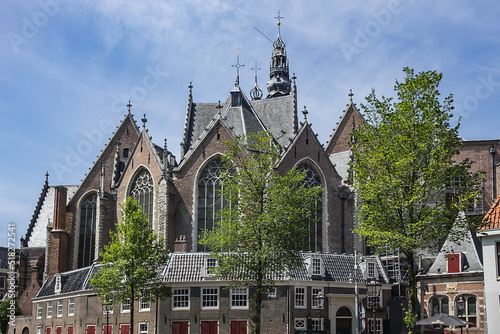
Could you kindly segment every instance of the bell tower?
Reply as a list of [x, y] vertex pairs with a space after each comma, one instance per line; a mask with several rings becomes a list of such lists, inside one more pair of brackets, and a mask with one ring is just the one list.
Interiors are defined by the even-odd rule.
[[278, 12], [277, 21], [278, 29], [278, 35], [273, 44], [273, 51], [270, 66], [270, 79], [267, 83], [267, 87], [268, 93], [267, 98], [269, 98], [286, 95], [290, 94], [291, 88], [291, 82], [289, 76], [289, 67], [286, 54], [285, 44], [281, 37], [280, 32], [281, 18], [279, 10]]

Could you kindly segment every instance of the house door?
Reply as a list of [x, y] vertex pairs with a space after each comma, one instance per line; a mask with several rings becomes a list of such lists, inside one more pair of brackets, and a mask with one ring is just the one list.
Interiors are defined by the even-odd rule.
[[216, 321], [201, 321], [201, 334], [217, 334], [218, 324], [218, 322]]
[[231, 329], [230, 334], [247, 334], [247, 321], [231, 321]]
[[179, 321], [177, 322], [172, 322], [172, 334], [188, 334], [189, 326], [189, 322], [187, 321]]

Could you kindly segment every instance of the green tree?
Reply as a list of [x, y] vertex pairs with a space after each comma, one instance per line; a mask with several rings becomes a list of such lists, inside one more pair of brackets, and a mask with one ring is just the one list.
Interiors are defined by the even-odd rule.
[[[413, 69], [405, 68], [405, 81], [395, 83], [396, 99], [382, 97], [379, 101], [374, 91], [366, 98], [367, 104], [362, 106], [366, 122], [353, 131], [354, 141], [351, 145], [353, 156], [352, 166], [354, 187], [361, 199], [359, 210], [360, 224], [356, 231], [372, 246], [387, 246], [403, 251], [408, 259], [409, 304], [405, 321], [411, 333], [415, 333], [416, 309], [417, 298], [415, 262], [419, 249], [436, 249], [436, 242], [442, 241], [452, 232], [451, 228], [456, 221], [458, 212], [465, 209], [479, 194], [481, 177], [480, 173], [470, 174], [470, 161], [457, 161], [461, 139], [458, 133], [459, 124], [451, 128], [453, 103], [452, 94], [440, 101], [438, 87], [443, 75], [432, 71], [415, 74]], [[455, 223], [466, 227], [470, 223], [464, 219]], [[459, 240], [462, 235], [456, 234], [454, 238]]]
[[7, 299], [0, 303], [0, 332], [3, 333], [7, 333], [7, 326], [11, 320], [12, 320], [11, 315], [15, 316], [20, 314], [20, 309], [17, 302], [17, 299]]
[[144, 216], [138, 202], [129, 197], [122, 206], [121, 221], [117, 227], [117, 232], [111, 232], [111, 241], [109, 245], [105, 246], [100, 263], [102, 266], [91, 280], [92, 287], [98, 296], [105, 302], [111, 301], [120, 303], [131, 300], [130, 316], [130, 332], [134, 334], [134, 302], [141, 299], [149, 301], [169, 296], [171, 292], [170, 288], [163, 283], [162, 272], [169, 260], [169, 253], [164, 240], [155, 233], [149, 226], [148, 219]]
[[277, 168], [281, 152], [268, 132], [251, 133], [246, 137], [228, 142], [228, 153], [223, 156], [225, 171], [222, 176], [222, 197], [225, 203], [220, 212], [220, 220], [214, 229], [205, 233], [199, 241], [213, 250], [211, 256], [218, 261], [214, 271], [215, 276], [223, 280], [229, 281], [229, 287], [245, 287], [249, 288], [251, 312], [249, 316], [253, 330], [259, 334], [261, 329], [261, 314], [263, 295], [268, 293], [274, 285], [273, 279], [288, 275], [304, 263], [299, 250], [309, 234], [308, 222], [315, 218], [316, 210], [313, 206], [305, 203], [312, 203], [321, 192], [321, 187], [306, 188], [302, 186], [304, 173], [293, 169], [283, 174], [278, 172]]

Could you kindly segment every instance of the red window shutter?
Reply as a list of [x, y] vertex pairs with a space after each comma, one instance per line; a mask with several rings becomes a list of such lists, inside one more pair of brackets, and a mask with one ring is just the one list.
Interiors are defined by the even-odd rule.
[[203, 321], [201, 323], [201, 334], [209, 334], [209, 322]]
[[172, 322], [172, 334], [181, 334], [181, 323], [179, 322]]
[[247, 322], [245, 321], [240, 321], [240, 330], [239, 334], [247, 334]]
[[106, 334], [112, 334], [113, 330], [113, 326], [111, 325], [107, 325], [109, 326], [104, 325], [103, 328], [103, 333]]
[[127, 325], [120, 325], [120, 334], [129, 334], [130, 330], [130, 325], [126, 324]]
[[181, 328], [180, 326], [181, 334], [188, 334], [189, 326], [189, 324], [186, 320], [185, 322], [181, 322]]
[[86, 333], [89, 334], [95, 334], [95, 326], [91, 325], [89, 325], [88, 324]]
[[51, 329], [52, 328], [48, 327], [46, 329], [46, 334], [50, 334], [51, 333]]
[[461, 272], [460, 267], [460, 255], [462, 254], [448, 254], [448, 273], [457, 273]]
[[73, 326], [68, 326], [67, 329], [67, 334], [73, 334]]
[[58, 326], [57, 328], [56, 326], [56, 334], [62, 334], [62, 327]]
[[217, 321], [211, 321], [210, 324], [210, 333], [208, 334], [217, 334]]

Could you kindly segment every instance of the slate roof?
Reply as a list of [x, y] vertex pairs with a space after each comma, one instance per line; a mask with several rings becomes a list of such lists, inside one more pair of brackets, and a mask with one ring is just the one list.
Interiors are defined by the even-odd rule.
[[[45, 247], [46, 243], [47, 227], [49, 219], [52, 223], [54, 211], [55, 189], [54, 185], [49, 187], [47, 187], [46, 191], [42, 191], [42, 196], [40, 198], [36, 209], [27, 231], [26, 238], [27, 247]], [[78, 186], [70, 185], [72, 186], [65, 186], [67, 189], [67, 203], [78, 189]]]
[[[237, 137], [249, 132], [268, 130], [282, 147], [289, 145], [289, 138], [293, 137], [296, 131], [294, 123], [296, 116], [294, 102], [294, 96], [292, 95], [259, 100], [249, 100], [239, 87], [234, 87], [233, 92], [237, 91], [241, 94], [242, 100], [241, 106], [231, 107], [231, 97], [221, 104], [222, 108], [221, 113], [222, 119]], [[203, 132], [209, 127], [211, 122], [215, 119], [218, 112], [218, 103], [199, 103], [189, 102], [186, 118], [184, 136], [185, 152], [189, 151], [202, 136]]]
[[[75, 292], [85, 290], [89, 290], [87, 282], [88, 282], [89, 272], [92, 270], [93, 266], [91, 266], [63, 273], [61, 273], [61, 294]], [[56, 274], [53, 277], [45, 281], [42, 287], [37, 294], [35, 298], [50, 296], [55, 294], [54, 290], [56, 279]]]
[[459, 243], [456, 242], [449, 237], [447, 238], [434, 262], [427, 273], [429, 275], [447, 274], [447, 268], [448, 254], [455, 254], [460, 253], [464, 254], [462, 265], [463, 272], [483, 272], [484, 270], [482, 263], [482, 248], [480, 243], [475, 234], [468, 230], [460, 232], [465, 234], [465, 238]]
[[483, 220], [483, 221], [486, 225], [480, 228], [481, 230], [494, 229], [500, 228], [500, 196], [498, 197], [497, 197], [495, 201], [486, 214]]

